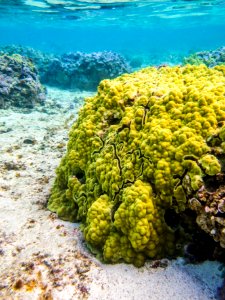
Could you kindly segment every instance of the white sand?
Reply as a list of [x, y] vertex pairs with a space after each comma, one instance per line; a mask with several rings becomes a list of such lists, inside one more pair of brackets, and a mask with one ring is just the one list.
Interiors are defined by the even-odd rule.
[[[83, 239], [77, 224], [73, 224], [59, 220], [56, 215], [46, 210], [46, 204], [55, 174], [55, 170], [66, 148], [68, 129], [75, 117], [79, 104], [74, 105], [74, 101], [77, 94], [50, 88], [49, 95], [46, 108], [41, 108], [30, 113], [12, 110], [0, 110], [0, 274], [0, 299], [37, 300], [48, 299], [65, 300], [76, 299], [105, 300], [123, 299], [130, 300], [155, 299], [172, 300], [197, 300], [216, 299], [216, 288], [222, 284], [221, 271], [217, 268], [221, 265], [216, 262], [206, 262], [200, 265], [185, 265], [182, 259], [168, 262], [168, 267], [151, 268], [154, 263], [149, 262], [139, 269], [127, 264], [109, 265], [104, 265], [99, 262], [86, 250]], [[58, 107], [57, 103], [61, 103], [62, 107]]]

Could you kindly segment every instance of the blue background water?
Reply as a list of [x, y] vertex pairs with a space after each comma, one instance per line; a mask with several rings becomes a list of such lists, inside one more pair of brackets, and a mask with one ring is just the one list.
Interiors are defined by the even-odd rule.
[[78, 1], [56, 1], [57, 5], [50, 5], [53, 1], [17, 1], [4, 1], [0, 2], [0, 45], [19, 44], [33, 47], [44, 51], [57, 53], [71, 51], [82, 51], [87, 52], [107, 50], [112, 50], [124, 54], [144, 56], [161, 57], [162, 63], [166, 55], [186, 55], [191, 52], [195, 51], [213, 49], [225, 45], [225, 1], [137, 1], [130, 3], [103, 4], [98, 2], [94, 4], [90, 1], [82, 2], [83, 7], [78, 3], [79, 9], [71, 10], [71, 2], [74, 2], [74, 8]]

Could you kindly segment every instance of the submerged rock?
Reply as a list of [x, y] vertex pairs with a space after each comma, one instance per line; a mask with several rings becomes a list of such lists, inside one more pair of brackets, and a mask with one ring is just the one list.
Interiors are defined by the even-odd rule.
[[45, 100], [46, 94], [46, 90], [41, 84], [35, 67], [30, 60], [26, 58], [19, 55], [2, 55], [0, 58], [0, 108], [7, 108], [11, 106], [23, 108], [32, 108], [38, 104], [43, 105]]

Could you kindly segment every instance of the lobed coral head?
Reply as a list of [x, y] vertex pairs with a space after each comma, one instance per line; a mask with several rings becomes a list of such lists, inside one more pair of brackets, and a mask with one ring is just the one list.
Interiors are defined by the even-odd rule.
[[113, 80], [102, 80], [99, 86], [97, 96], [88, 98], [70, 132], [67, 152], [57, 170], [57, 175], [48, 207], [64, 219], [82, 222], [86, 241], [101, 251], [104, 260], [108, 262], [117, 262], [121, 260], [141, 266], [147, 258], [157, 258], [174, 255], [179, 247], [180, 239], [172, 226], [165, 219], [165, 211], [172, 210], [179, 214], [186, 210], [189, 201], [204, 185], [204, 179], [208, 176], [215, 176], [222, 171], [222, 165], [217, 152], [224, 153], [223, 149], [225, 113], [225, 66], [209, 69], [204, 65], [196, 66], [181, 67], [148, 68], [132, 74], [126, 74]]

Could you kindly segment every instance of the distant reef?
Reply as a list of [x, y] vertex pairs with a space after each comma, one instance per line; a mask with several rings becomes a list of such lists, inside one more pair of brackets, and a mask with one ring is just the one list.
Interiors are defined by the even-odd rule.
[[44, 82], [52, 85], [61, 86], [65, 88], [91, 90], [96, 90], [99, 83], [102, 79], [111, 79], [116, 77], [124, 73], [130, 72], [130, 68], [123, 57], [116, 53], [103, 51], [105, 52], [97, 52], [86, 54], [81, 52], [69, 53], [64, 54], [57, 58], [51, 61], [48, 71], [45, 74]]
[[111, 51], [95, 52], [89, 54], [81, 52], [67, 53], [60, 55], [47, 54], [32, 48], [12, 45], [10, 46], [5, 46], [0, 48], [0, 54], [19, 54], [31, 59], [36, 66], [40, 76], [41, 83], [64, 88], [86, 90], [95, 90], [102, 79], [112, 79], [122, 74], [131, 72], [131, 68], [125, 59], [120, 55]]
[[0, 55], [0, 109], [4, 108], [8, 108], [12, 106], [16, 107], [25, 108], [32, 108], [37, 105], [43, 105], [45, 101], [46, 94], [46, 90], [41, 84], [38, 77], [38, 73], [36, 68], [30, 59], [29, 59], [17, 54], [11, 55]]
[[213, 67], [217, 65], [225, 64], [225, 47], [221, 47], [215, 50], [205, 51], [203, 51], [194, 53], [189, 56], [184, 58], [183, 60], [183, 64], [188, 64], [197, 65], [204, 64], [209, 67]]
[[41, 51], [34, 49], [30, 47], [26, 47], [15, 45], [10, 45], [6, 46], [0, 47], [0, 54], [5, 54], [9, 55], [18, 54], [27, 58], [31, 59], [33, 63], [36, 67], [38, 71], [40, 78], [41, 82], [43, 82], [43, 79], [44, 75], [48, 70], [50, 64], [53, 59], [54, 61], [55, 56], [54, 55], [42, 53]]

